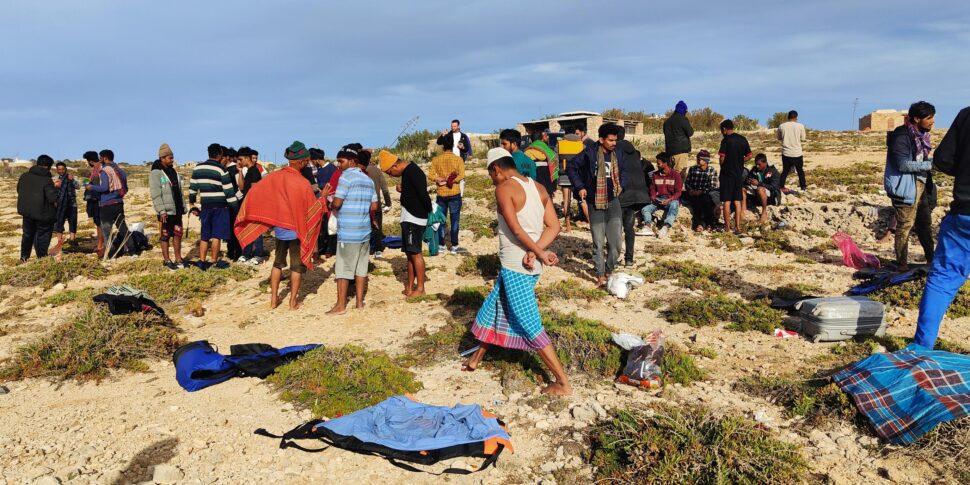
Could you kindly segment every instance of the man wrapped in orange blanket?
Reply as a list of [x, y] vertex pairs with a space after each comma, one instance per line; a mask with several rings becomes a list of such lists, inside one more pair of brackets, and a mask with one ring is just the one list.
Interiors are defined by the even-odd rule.
[[290, 277], [290, 308], [294, 310], [299, 308], [297, 297], [302, 276], [312, 265], [323, 214], [323, 206], [315, 196], [310, 185], [300, 172], [309, 160], [309, 150], [300, 141], [295, 141], [285, 152], [289, 165], [264, 177], [250, 189], [239, 211], [234, 229], [241, 246], [245, 247], [272, 227], [276, 238], [276, 249], [271, 278], [271, 309], [279, 305], [279, 284], [289, 255]]

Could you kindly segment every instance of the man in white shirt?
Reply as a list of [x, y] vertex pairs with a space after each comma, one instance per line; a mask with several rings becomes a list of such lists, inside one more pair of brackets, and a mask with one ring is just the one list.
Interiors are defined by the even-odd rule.
[[804, 125], [797, 121], [798, 115], [797, 111], [793, 110], [788, 112], [788, 121], [780, 125], [777, 129], [776, 135], [782, 146], [782, 154], [783, 170], [781, 174], [781, 185], [784, 190], [786, 183], [787, 177], [793, 168], [796, 171], [799, 179], [799, 186], [802, 191], [806, 190], [807, 185], [803, 165], [803, 155], [802, 142], [806, 141], [806, 133]]
[[472, 149], [470, 140], [468, 136], [461, 132], [459, 119], [454, 119], [451, 123], [451, 129], [442, 131], [437, 140], [437, 145], [444, 145], [443, 139], [449, 136], [453, 138], [452, 151], [455, 155], [461, 157], [463, 161], [467, 161], [472, 153]]

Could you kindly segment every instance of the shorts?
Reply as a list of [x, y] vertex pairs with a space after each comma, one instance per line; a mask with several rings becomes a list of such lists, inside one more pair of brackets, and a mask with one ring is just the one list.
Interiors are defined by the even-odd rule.
[[720, 185], [719, 190], [720, 198], [721, 202], [729, 202], [736, 201], [741, 202], [744, 188], [744, 180], [740, 177], [726, 177], [718, 180]]
[[167, 222], [162, 223], [159, 215], [160, 229], [159, 241], [166, 242], [173, 236], [177, 238], [181, 238], [183, 231], [183, 225], [182, 216], [167, 216]]
[[369, 252], [369, 241], [358, 243], [352, 243], [338, 242], [337, 247], [335, 269], [335, 278], [351, 280], [357, 277], [366, 277], [368, 274]]
[[560, 187], [571, 187], [572, 185], [568, 175], [564, 174], [563, 174], [559, 176], [558, 185]]
[[98, 200], [86, 200], [86, 212], [89, 218], [93, 220], [94, 224], [99, 227], [101, 224], [100, 209]]
[[287, 265], [287, 257], [289, 257], [289, 267], [291, 271], [301, 274], [306, 273], [307, 267], [301, 262], [301, 245], [299, 239], [289, 240], [285, 240], [275, 239], [276, 245], [273, 267], [277, 269], [284, 269]]
[[227, 240], [231, 239], [230, 216], [229, 207], [222, 207], [220, 208], [214, 208], [202, 209], [200, 214], [201, 228], [201, 241], [209, 241], [214, 239]]
[[408, 222], [401, 222], [402, 251], [410, 255], [421, 254], [424, 234], [427, 227]]
[[[758, 197], [758, 187], [750, 187], [746, 187], [746, 191], [748, 195], [747, 200], [749, 206], [760, 206], [760, 200]], [[766, 189], [768, 195], [767, 202], [769, 206], [776, 206], [780, 205], [780, 193], [767, 188]]]

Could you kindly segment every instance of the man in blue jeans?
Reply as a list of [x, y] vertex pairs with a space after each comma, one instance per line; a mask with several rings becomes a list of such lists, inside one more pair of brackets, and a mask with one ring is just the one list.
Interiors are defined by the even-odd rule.
[[941, 223], [936, 247], [920, 304], [914, 342], [930, 350], [934, 347], [943, 317], [951, 302], [970, 274], [970, 106], [960, 111], [946, 135], [935, 150], [933, 164], [936, 169], [954, 177], [953, 198], [949, 212]]
[[656, 159], [658, 169], [650, 173], [650, 183], [649, 190], [651, 203], [645, 206], [641, 211], [646, 226], [636, 235], [650, 236], [654, 234], [650, 227], [653, 221], [653, 216], [656, 211], [664, 210], [664, 218], [657, 233], [657, 238], [666, 238], [669, 229], [676, 219], [679, 210], [680, 200], [683, 190], [683, 183], [680, 175], [672, 166], [672, 157], [665, 152], [661, 152]]
[[439, 244], [444, 244], [452, 254], [458, 254], [461, 249], [458, 245], [462, 199], [460, 184], [465, 179], [465, 168], [463, 159], [453, 153], [452, 140], [449, 136], [441, 140], [442, 152], [431, 160], [428, 175], [429, 181], [435, 185], [437, 194], [436, 202], [450, 222], [450, 231], [446, 231], [444, 223], [440, 227], [438, 233]]

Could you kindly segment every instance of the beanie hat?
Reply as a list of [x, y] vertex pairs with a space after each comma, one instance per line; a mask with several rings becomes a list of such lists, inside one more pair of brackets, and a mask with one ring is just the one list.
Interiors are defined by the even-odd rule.
[[703, 159], [709, 161], [710, 161], [711, 156], [709, 151], [705, 149], [703, 149], [699, 151], [697, 155], [697, 159]]
[[285, 158], [289, 160], [300, 160], [310, 157], [309, 151], [301, 141], [295, 141], [285, 150], [284, 154]]
[[681, 100], [676, 104], [675, 111], [678, 113], [683, 114], [687, 113], [688, 109], [686, 103], [682, 100]]
[[167, 143], [162, 143], [159, 149], [159, 153], [158, 158], [161, 159], [174, 154]]
[[487, 153], [487, 166], [493, 164], [491, 163], [501, 158], [508, 157], [512, 157], [511, 153], [505, 149], [500, 147], [490, 149]]
[[344, 145], [337, 153], [336, 158], [341, 159], [339, 158], [358, 160], [359, 156], [358, 150], [351, 145]]
[[399, 159], [397, 156], [390, 152], [382, 149], [378, 154], [378, 159], [381, 172], [385, 172], [393, 166]]

